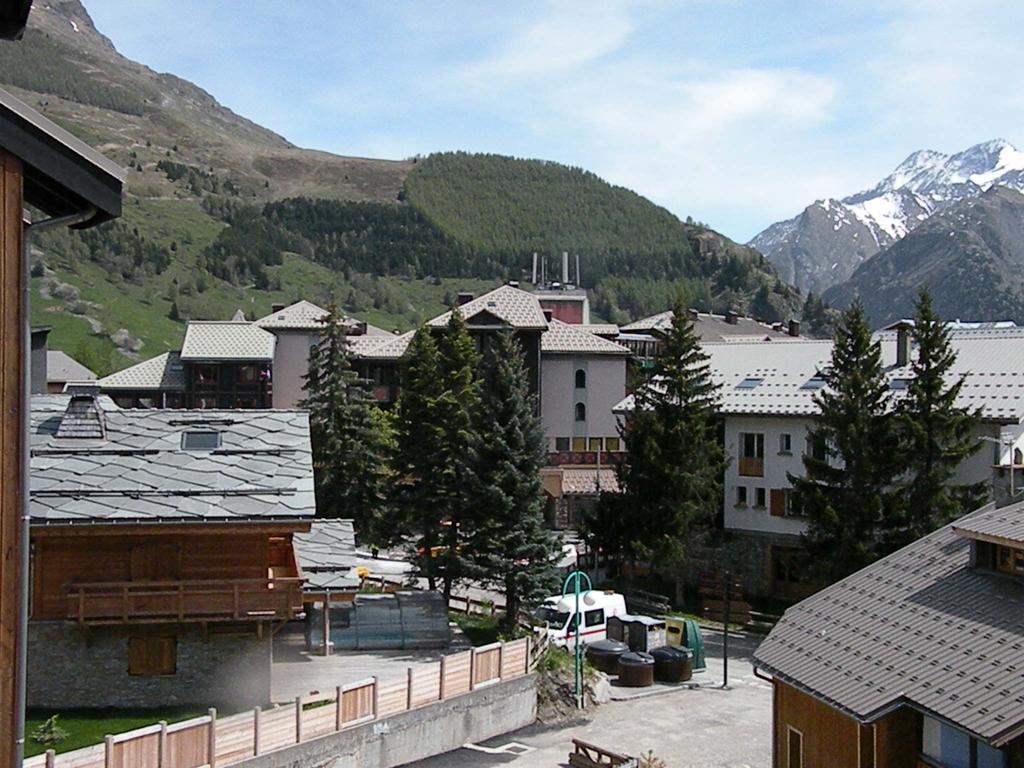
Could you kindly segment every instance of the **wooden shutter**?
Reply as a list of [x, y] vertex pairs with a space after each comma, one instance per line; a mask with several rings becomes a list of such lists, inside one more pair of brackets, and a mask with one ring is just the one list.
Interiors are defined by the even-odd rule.
[[133, 676], [151, 676], [174, 675], [176, 671], [176, 638], [163, 636], [141, 636], [130, 638], [128, 654], [129, 668], [129, 674]]
[[785, 515], [785, 490], [781, 489], [772, 489], [770, 492], [770, 516], [781, 517]]

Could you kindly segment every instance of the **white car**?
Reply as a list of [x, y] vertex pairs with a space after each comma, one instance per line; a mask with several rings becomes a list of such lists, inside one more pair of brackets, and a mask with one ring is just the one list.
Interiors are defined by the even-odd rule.
[[546, 623], [552, 644], [562, 647], [574, 647], [577, 628], [580, 627], [580, 641], [585, 644], [607, 639], [607, 617], [626, 615], [624, 596], [618, 593], [595, 590], [590, 590], [580, 593], [579, 605], [580, 615], [576, 615], [576, 598], [574, 594], [553, 596], [545, 599], [535, 613], [536, 619]]

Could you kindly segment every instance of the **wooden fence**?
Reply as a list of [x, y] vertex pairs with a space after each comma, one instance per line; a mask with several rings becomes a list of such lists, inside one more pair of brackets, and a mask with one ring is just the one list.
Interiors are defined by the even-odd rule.
[[50, 752], [24, 760], [24, 768], [199, 768], [231, 765], [251, 757], [314, 739], [361, 724], [458, 696], [495, 683], [527, 675], [532, 670], [531, 637], [493, 644], [445, 656], [437, 663], [408, 668], [405, 676], [383, 680], [372, 678], [338, 687], [333, 693], [300, 697], [288, 705], [265, 710], [259, 708], [221, 719], [213, 708], [204, 716], [173, 724], [162, 723], [107, 737], [105, 743], [61, 754]]

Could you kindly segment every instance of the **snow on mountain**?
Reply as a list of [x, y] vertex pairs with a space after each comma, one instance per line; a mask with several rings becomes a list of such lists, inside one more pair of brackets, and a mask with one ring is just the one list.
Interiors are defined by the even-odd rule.
[[[773, 224], [749, 242], [778, 267], [783, 277], [804, 289], [820, 293], [832, 285], [846, 280], [859, 265], [879, 251], [890, 246], [932, 215], [958, 202], [977, 197], [996, 184], [1024, 192], [1024, 153], [1005, 140], [995, 139], [951, 155], [931, 150], [919, 150], [909, 156], [875, 186], [841, 199], [829, 198], [815, 202], [795, 218]], [[859, 226], [847, 226], [854, 220]]]

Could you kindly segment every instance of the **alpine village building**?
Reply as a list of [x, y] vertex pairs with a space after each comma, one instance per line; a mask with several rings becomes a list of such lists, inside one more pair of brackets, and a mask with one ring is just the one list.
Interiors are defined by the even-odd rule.
[[773, 765], [777, 768], [828, 766], [836, 768], [1021, 768], [1024, 759], [1024, 501], [997, 508], [993, 503], [907, 546], [790, 608], [753, 655], [757, 671], [771, 676], [773, 688]]

